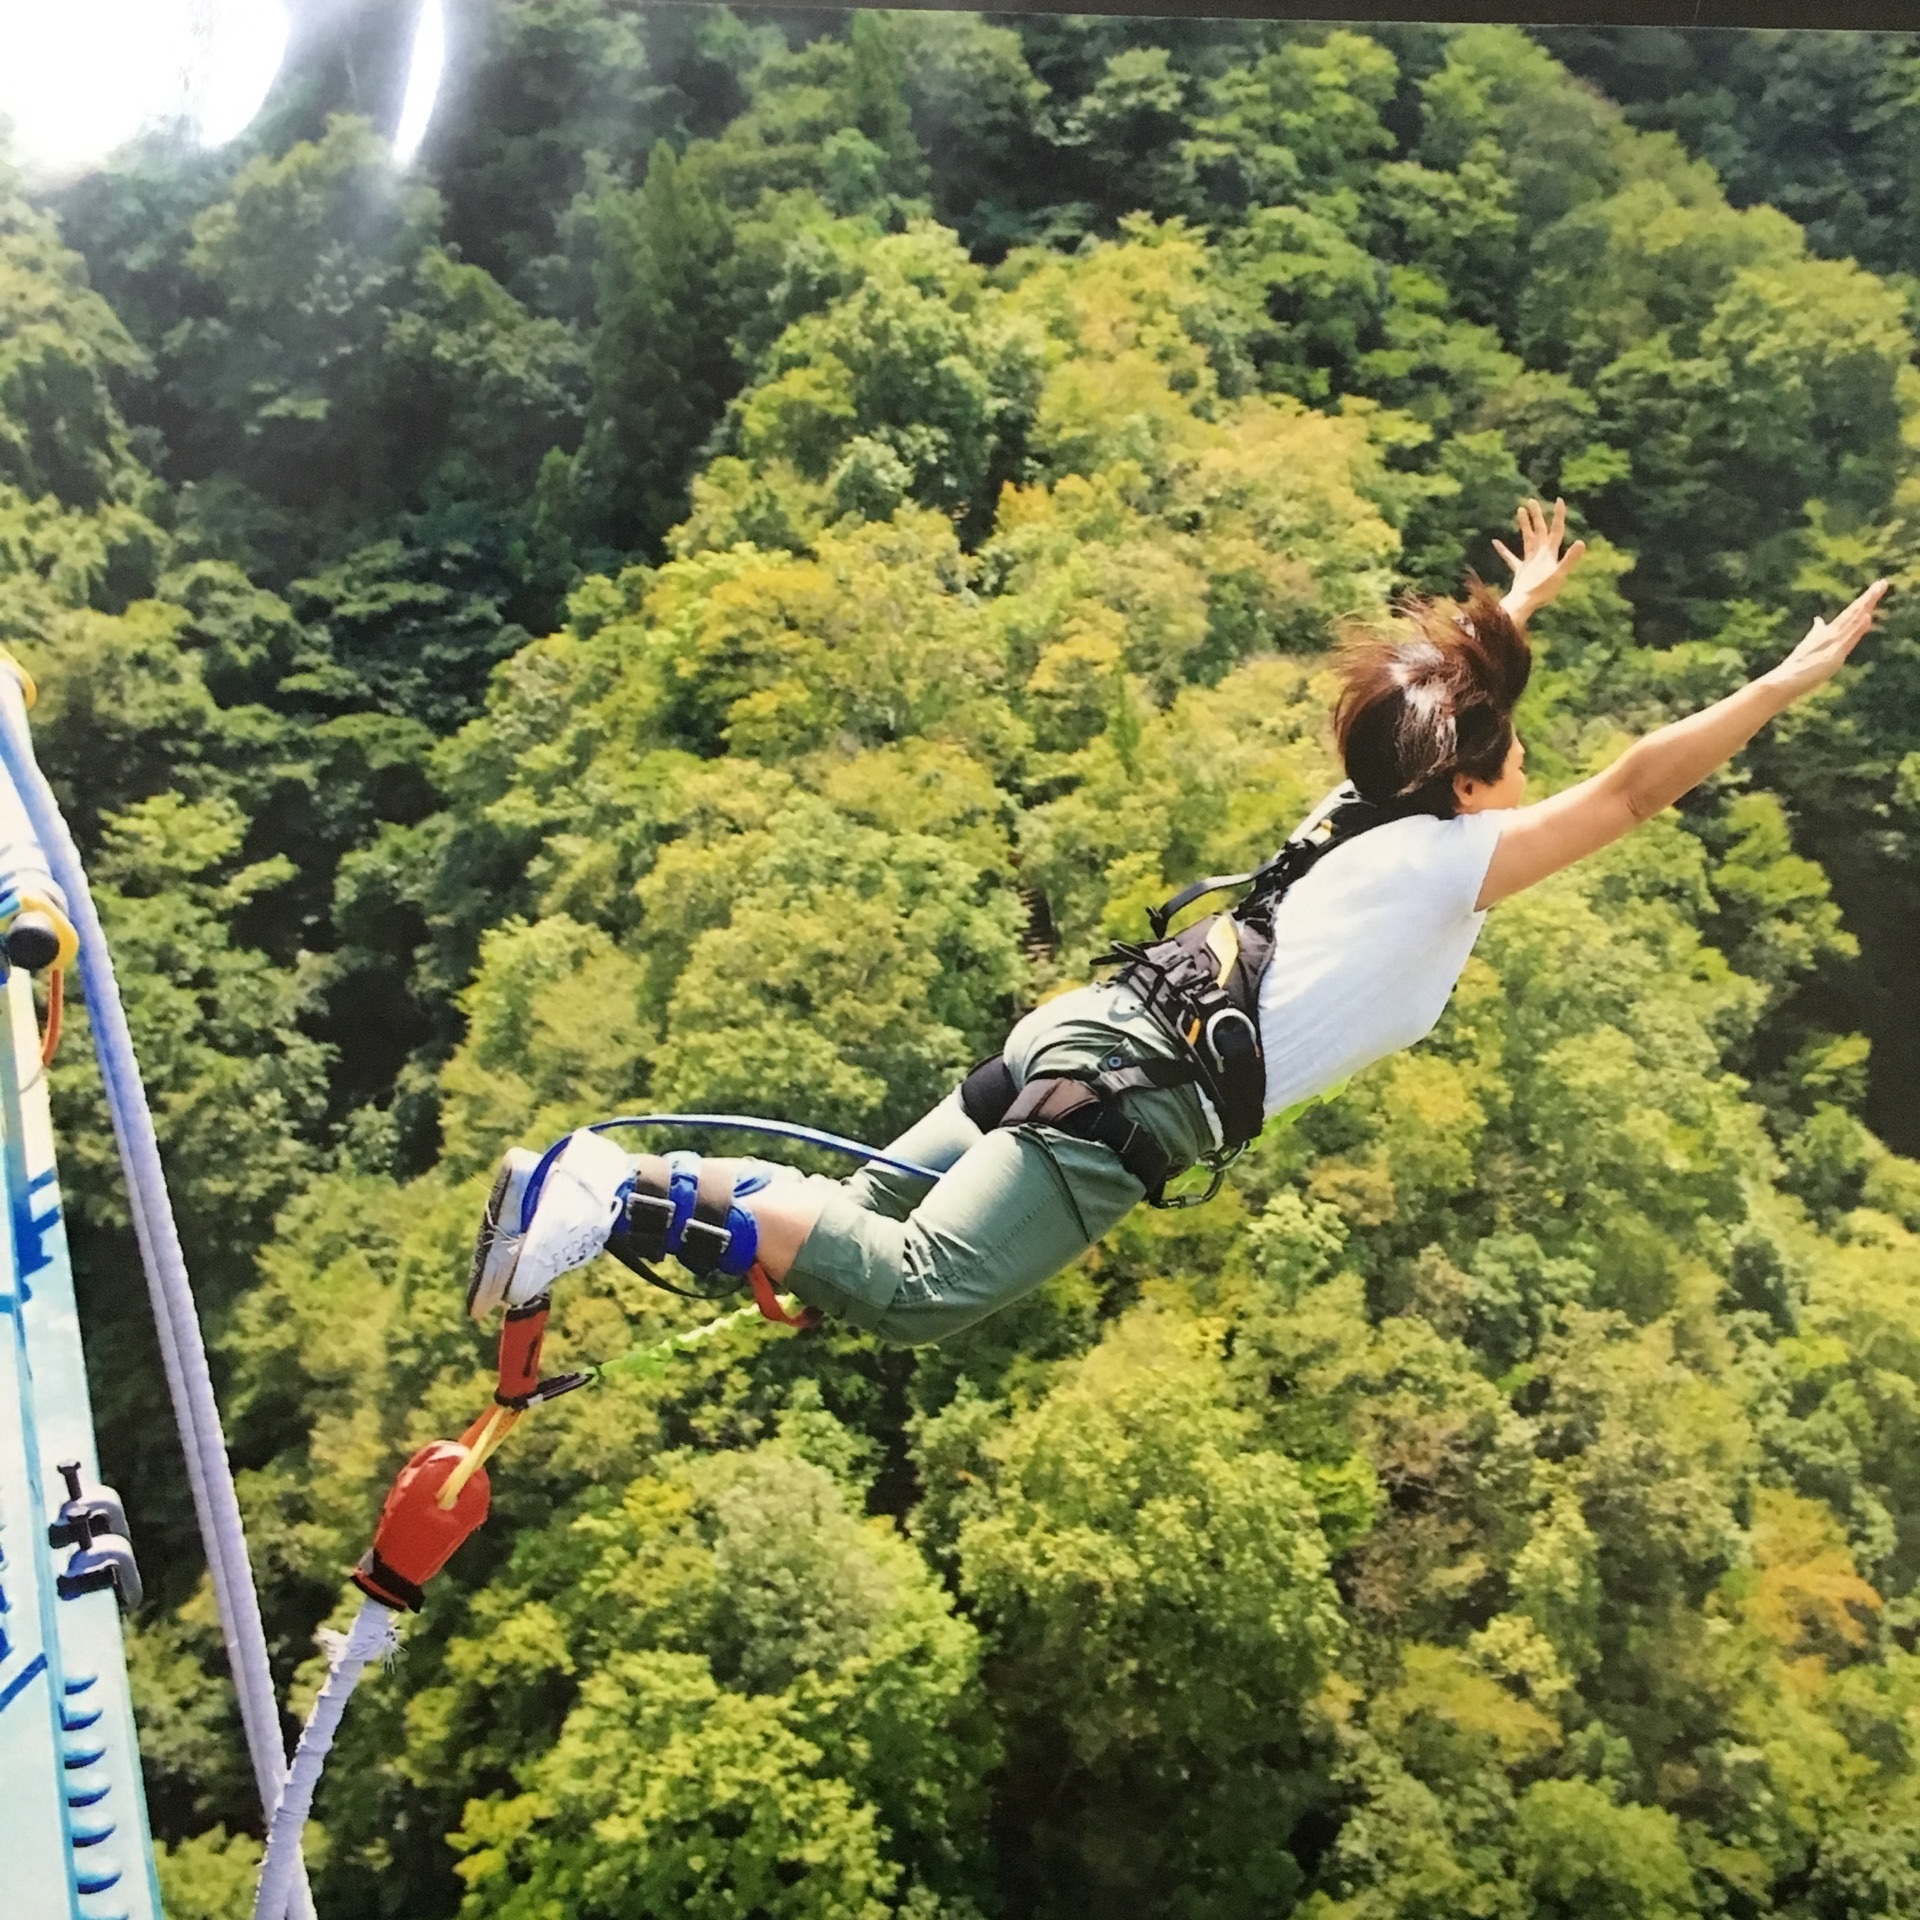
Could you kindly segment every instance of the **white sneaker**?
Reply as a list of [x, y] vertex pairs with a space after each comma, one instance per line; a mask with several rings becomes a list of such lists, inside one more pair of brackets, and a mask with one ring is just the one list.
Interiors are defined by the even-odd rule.
[[522, 1149], [509, 1150], [497, 1177], [476, 1247], [468, 1294], [468, 1311], [478, 1320], [500, 1305], [521, 1306], [547, 1292], [559, 1276], [587, 1262], [603, 1250], [633, 1172], [633, 1159], [600, 1134], [583, 1129], [568, 1136], [557, 1152], [539, 1158]]

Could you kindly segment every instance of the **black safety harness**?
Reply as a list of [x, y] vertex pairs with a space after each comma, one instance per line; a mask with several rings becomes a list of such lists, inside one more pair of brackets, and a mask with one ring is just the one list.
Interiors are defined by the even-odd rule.
[[[1094, 964], [1114, 967], [1116, 984], [1134, 993], [1179, 1045], [1175, 1057], [1131, 1061], [1115, 1052], [1093, 1073], [1035, 1077], [1020, 1086], [1002, 1054], [976, 1066], [959, 1088], [964, 1111], [982, 1131], [1026, 1125], [1044, 1126], [1109, 1147], [1144, 1189], [1150, 1205], [1169, 1208], [1199, 1205], [1217, 1194], [1226, 1170], [1264, 1125], [1266, 1069], [1258, 1018], [1259, 987], [1272, 955], [1274, 913], [1289, 890], [1325, 853], [1400, 813], [1363, 800], [1348, 784], [1335, 792], [1269, 863], [1243, 874], [1210, 876], [1194, 882], [1148, 915], [1154, 939], [1148, 944], [1117, 943]], [[1180, 1086], [1197, 1086], [1218, 1115], [1222, 1143], [1199, 1161], [1213, 1176], [1204, 1193], [1168, 1199], [1164, 1187], [1176, 1168], [1162, 1145], [1119, 1104], [1124, 1094]], [[1166, 930], [1178, 913], [1211, 893], [1247, 888], [1236, 907], [1206, 916], [1170, 937]]]

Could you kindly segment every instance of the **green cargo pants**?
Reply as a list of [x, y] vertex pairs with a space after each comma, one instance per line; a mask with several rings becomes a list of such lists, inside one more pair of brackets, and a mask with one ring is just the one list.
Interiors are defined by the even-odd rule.
[[[870, 1164], [843, 1182], [812, 1177], [826, 1204], [784, 1282], [801, 1300], [902, 1345], [943, 1340], [1025, 1295], [1107, 1233], [1144, 1195], [1110, 1149], [1040, 1125], [981, 1131], [965, 1116], [956, 1091], [893, 1143], [890, 1151], [944, 1174], [934, 1185]], [[1033, 1076], [1068, 1075], [1179, 1054], [1178, 1044], [1132, 994], [1110, 984], [1074, 990], [1037, 1008], [1014, 1028], [1004, 1052], [1017, 1088]], [[1191, 1165], [1214, 1144], [1206, 1111], [1192, 1087], [1131, 1092], [1121, 1097], [1126, 1115], [1151, 1132], [1179, 1170]]]

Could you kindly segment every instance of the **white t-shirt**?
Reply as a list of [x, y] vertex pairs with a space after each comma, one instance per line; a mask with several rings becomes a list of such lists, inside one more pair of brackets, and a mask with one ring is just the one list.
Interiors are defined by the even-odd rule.
[[1265, 1110], [1268, 1118], [1335, 1085], [1376, 1060], [1416, 1043], [1436, 1026], [1474, 945], [1486, 913], [1474, 908], [1507, 815], [1491, 810], [1444, 819], [1420, 814], [1378, 826], [1327, 853], [1291, 888], [1275, 914], [1273, 955], [1259, 987], [1259, 1021], [1266, 1064]]

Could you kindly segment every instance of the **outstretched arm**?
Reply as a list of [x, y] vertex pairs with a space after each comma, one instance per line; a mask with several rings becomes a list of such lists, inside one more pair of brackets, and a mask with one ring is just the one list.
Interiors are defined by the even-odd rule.
[[1870, 627], [1889, 582], [1880, 579], [1832, 621], [1818, 620], [1787, 660], [1718, 703], [1642, 738], [1601, 774], [1539, 803], [1518, 809], [1507, 819], [1476, 904], [1482, 909], [1532, 885], [1615, 840], [1679, 799], [1740, 750], [1767, 722], [1836, 674]]

